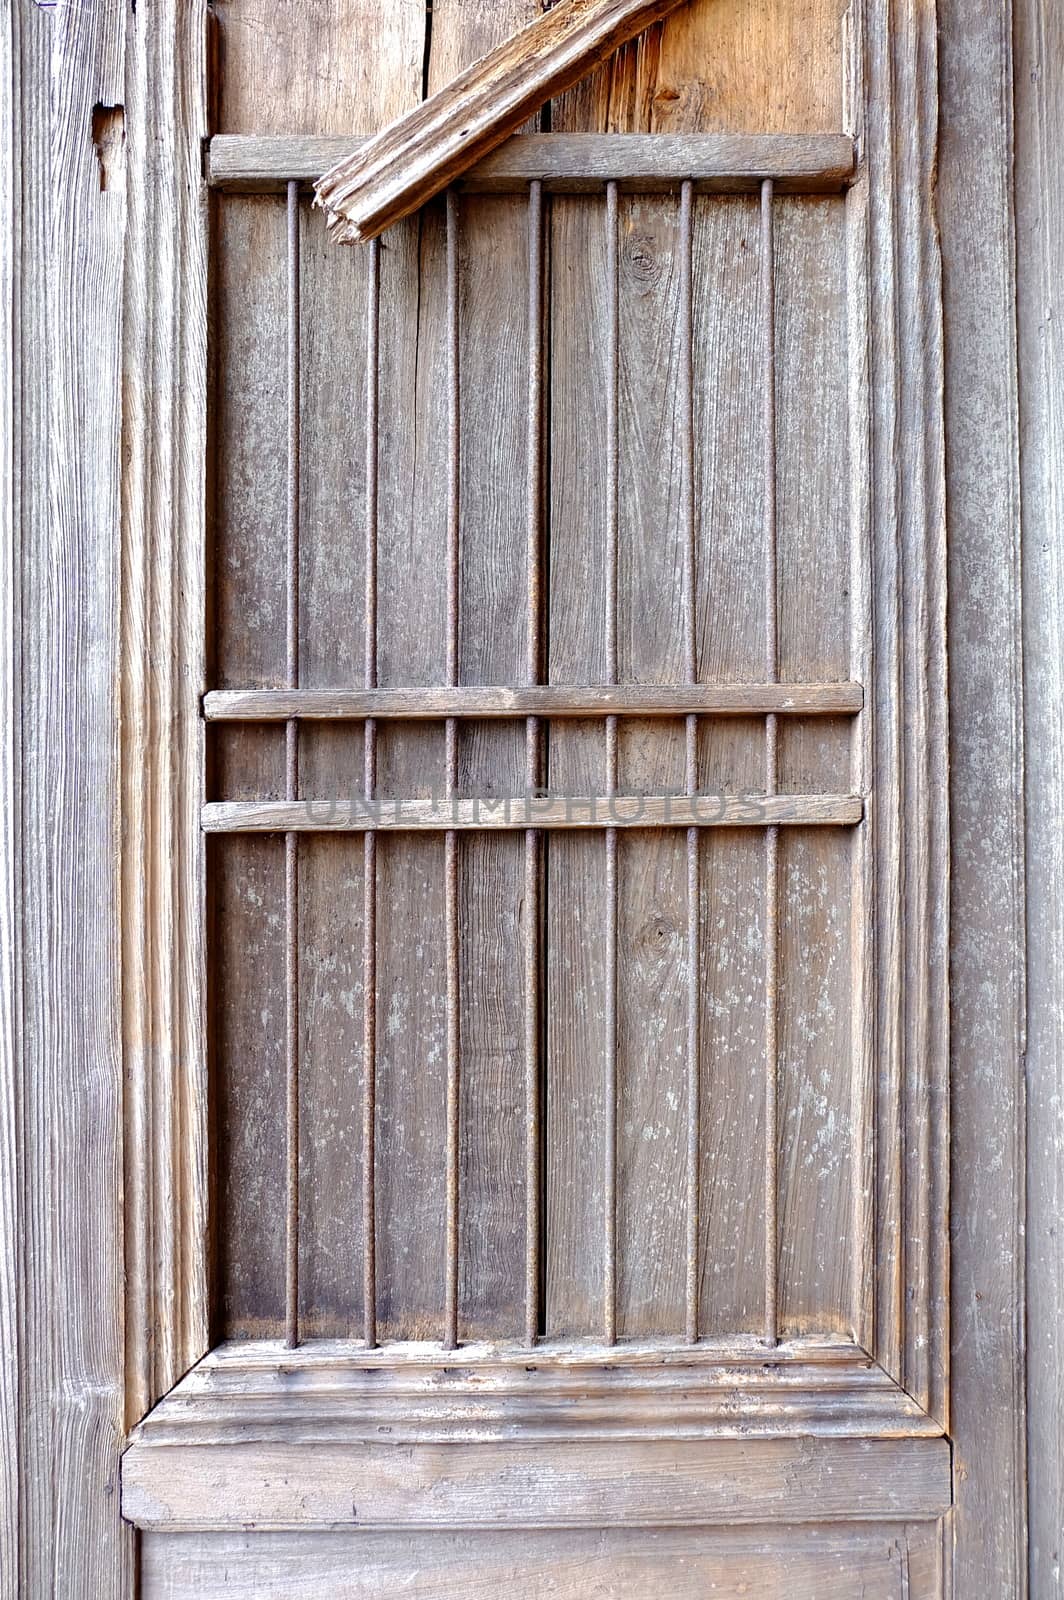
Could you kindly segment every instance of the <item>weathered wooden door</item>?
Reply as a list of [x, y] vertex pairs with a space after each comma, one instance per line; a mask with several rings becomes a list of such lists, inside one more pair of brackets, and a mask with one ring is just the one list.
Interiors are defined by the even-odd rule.
[[[210, 1349], [136, 1430], [124, 1463], [123, 1510], [141, 1529], [146, 1594], [438, 1593], [925, 1596], [943, 1592], [941, 1521], [951, 1502], [946, 1360], [946, 844], [942, 454], [938, 268], [929, 204], [935, 129], [930, 21], [869, 1], [843, 25], [836, 5], [806, 7], [821, 52], [796, 58], [684, 12], [550, 111], [549, 131], [520, 139], [373, 247], [332, 246], [302, 186], [346, 147], [345, 131], [382, 122], [421, 94], [420, 8], [402, 7], [365, 45], [362, 79], [319, 101], [313, 71], [259, 54], [241, 6], [225, 8], [207, 176], [211, 187], [207, 563], [199, 623], [207, 637], [203, 772], [206, 1018]], [[437, 5], [428, 60], [429, 87], [521, 16]], [[699, 49], [717, 50], [729, 73], [716, 112], [690, 94]], [[769, 91], [784, 70], [794, 104]]]

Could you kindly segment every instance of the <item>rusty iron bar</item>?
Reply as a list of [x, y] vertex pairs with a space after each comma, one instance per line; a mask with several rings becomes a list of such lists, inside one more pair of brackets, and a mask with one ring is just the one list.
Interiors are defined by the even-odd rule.
[[[285, 1249], [285, 1344], [291, 1349], [299, 1344], [299, 1086], [298, 835], [289, 831], [285, 836], [285, 1106], [286, 1190]], [[300, 238], [299, 184], [291, 181], [287, 187], [287, 453], [286, 476], [286, 687], [296, 689], [299, 683], [299, 526], [300, 504]], [[290, 718], [286, 724], [286, 800], [295, 801], [298, 796], [298, 721]]]
[[[524, 841], [525, 964], [524, 977], [525, 1167], [525, 1341], [534, 1345], [539, 1337], [541, 1250], [540, 1175], [541, 1159], [540, 1048], [540, 885], [541, 833], [528, 828]], [[528, 245], [528, 337], [529, 341], [527, 459], [528, 478], [526, 572], [527, 604], [526, 676], [531, 686], [539, 683], [542, 672], [543, 587], [542, 562], [543, 446], [543, 222], [542, 183], [534, 180], [529, 187]], [[526, 786], [532, 794], [540, 782], [540, 721], [532, 715], [526, 719]]]
[[[765, 970], [765, 1343], [775, 1347], [779, 1338], [779, 1270], [778, 1212], [779, 1198], [779, 1093], [778, 1070], [779, 953], [779, 829], [771, 825], [766, 831], [764, 946]], [[773, 180], [765, 179], [761, 185], [760, 276], [762, 343], [762, 391], [764, 458], [763, 512], [765, 579], [765, 674], [768, 682], [779, 681], [777, 477], [776, 443], [775, 302]], [[774, 795], [778, 787], [778, 732], [776, 715], [769, 713], [765, 723], [765, 794]]]
[[[460, 1120], [459, 868], [457, 831], [450, 829], [445, 834], [446, 1064], [446, 1246], [444, 1347], [453, 1350], [458, 1344]], [[448, 189], [446, 204], [446, 237], [448, 402], [447, 585], [447, 676], [449, 685], [457, 685], [459, 664], [460, 492], [461, 487], [460, 390], [459, 220], [457, 194]], [[448, 801], [453, 800], [457, 785], [458, 753], [458, 723], [450, 717], [445, 724], [445, 782]]]
[[[376, 1197], [375, 1174], [377, 1034], [377, 833], [366, 832], [363, 841], [363, 1087], [362, 1156], [363, 1246], [363, 1307], [364, 1341], [369, 1349], [377, 1344], [376, 1285]], [[364, 679], [367, 690], [377, 687], [377, 588], [379, 485], [379, 344], [380, 246], [373, 240], [369, 252], [366, 346], [366, 445], [364, 619]], [[367, 801], [374, 797], [377, 780], [377, 724], [372, 717], [364, 723], [364, 788]]]
[[[700, 1145], [700, 1022], [699, 989], [701, 953], [699, 829], [690, 827], [686, 836], [687, 875], [688, 955], [686, 1069], [686, 1265], [685, 1332], [688, 1343], [696, 1343], [699, 1335]], [[688, 179], [681, 186], [680, 235], [681, 448], [683, 475], [684, 571], [684, 646], [686, 683], [697, 683], [697, 525], [694, 476], [695, 445], [694, 410], [693, 239], [693, 183]], [[685, 785], [688, 796], [696, 795], [698, 787], [698, 716], [690, 713], [685, 720]]]
[[[604, 1154], [604, 1338], [608, 1345], [617, 1342], [617, 1127], [618, 1105], [618, 839], [616, 827], [605, 832], [606, 902], [606, 1061]], [[618, 681], [619, 442], [619, 374], [620, 366], [618, 185], [612, 180], [606, 187], [607, 279], [606, 545], [606, 671], [610, 683]], [[618, 779], [618, 721], [611, 714], [605, 725], [606, 787], [608, 795], [616, 794]]]

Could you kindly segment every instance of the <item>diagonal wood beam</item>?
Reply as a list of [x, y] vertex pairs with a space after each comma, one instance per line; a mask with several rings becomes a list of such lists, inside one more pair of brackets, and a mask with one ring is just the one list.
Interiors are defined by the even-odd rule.
[[317, 203], [324, 208], [331, 233], [342, 242], [368, 241], [425, 203], [519, 128], [546, 100], [570, 87], [618, 48], [679, 5], [681, 0], [562, 0], [455, 77], [450, 83], [326, 173], [316, 185]]

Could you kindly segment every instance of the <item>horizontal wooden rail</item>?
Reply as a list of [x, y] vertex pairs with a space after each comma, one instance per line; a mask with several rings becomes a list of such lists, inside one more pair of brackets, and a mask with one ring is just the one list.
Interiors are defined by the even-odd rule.
[[[501, 193], [518, 192], [537, 180], [550, 192], [591, 192], [612, 181], [627, 191], [644, 193], [674, 188], [687, 179], [705, 191], [735, 192], [754, 191], [764, 177], [771, 177], [779, 192], [837, 192], [852, 178], [855, 162], [853, 140], [842, 134], [800, 135], [718, 134], [534, 134], [515, 136], [463, 174], [459, 187], [470, 192]], [[217, 135], [208, 146], [208, 180], [213, 188], [235, 192], [283, 192], [290, 181], [312, 184], [335, 162], [364, 143], [356, 136], [287, 136]]]
[[687, 686], [627, 685], [593, 685], [410, 687], [342, 690], [284, 690], [264, 689], [211, 691], [204, 696], [203, 709], [207, 721], [254, 721], [391, 719], [416, 720], [456, 717], [495, 719], [554, 716], [632, 715], [662, 717], [696, 714], [717, 716], [804, 715], [848, 715], [861, 711], [864, 691], [859, 683], [842, 682], [806, 684], [736, 683]]
[[731, 794], [620, 796], [481, 797], [439, 801], [431, 799], [383, 799], [368, 802], [357, 797], [328, 800], [211, 802], [202, 807], [202, 827], [208, 833], [342, 832], [548, 829], [552, 830], [620, 828], [855, 825], [864, 815], [860, 795]]

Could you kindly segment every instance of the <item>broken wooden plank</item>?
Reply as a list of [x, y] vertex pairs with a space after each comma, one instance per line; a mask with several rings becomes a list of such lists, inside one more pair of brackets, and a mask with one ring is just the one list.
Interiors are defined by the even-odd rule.
[[515, 33], [450, 81], [444, 88], [325, 174], [316, 186], [317, 201], [326, 212], [330, 231], [342, 242], [367, 241], [424, 204], [517, 129], [544, 102], [573, 83], [629, 39], [674, 9], [679, 0], [565, 0]]
[[[667, 133], [543, 133], [514, 135], [462, 174], [460, 187], [469, 192], [522, 192], [531, 181], [541, 181], [548, 192], [579, 192], [599, 190], [606, 181], [617, 181], [622, 191], [647, 192], [674, 187], [689, 178], [698, 190], [753, 191], [764, 177], [772, 177], [779, 192], [831, 192], [842, 188], [853, 176], [855, 165], [854, 141], [844, 133], [804, 134]], [[290, 180], [313, 184], [340, 161], [366, 152], [372, 141], [359, 136], [269, 135], [215, 135], [208, 146], [208, 183], [223, 192], [281, 193]]]
[[859, 795], [763, 794], [702, 794], [692, 797], [667, 794], [602, 795], [482, 796], [450, 800], [387, 798], [368, 801], [358, 796], [313, 799], [212, 802], [202, 806], [202, 827], [209, 833], [256, 832], [503, 830], [533, 827], [553, 829], [651, 828], [696, 826], [855, 825], [863, 816], [863, 801]]
[[217, 690], [205, 694], [202, 710], [207, 721], [359, 720], [367, 717], [422, 720], [455, 716], [488, 719], [522, 718], [529, 715], [578, 717], [610, 714], [672, 717], [687, 714], [748, 717], [765, 714], [836, 715], [860, 712], [863, 704], [863, 686], [850, 682], [826, 683], [738, 683], [662, 686], [651, 684], [416, 687], [391, 687], [379, 689]]

